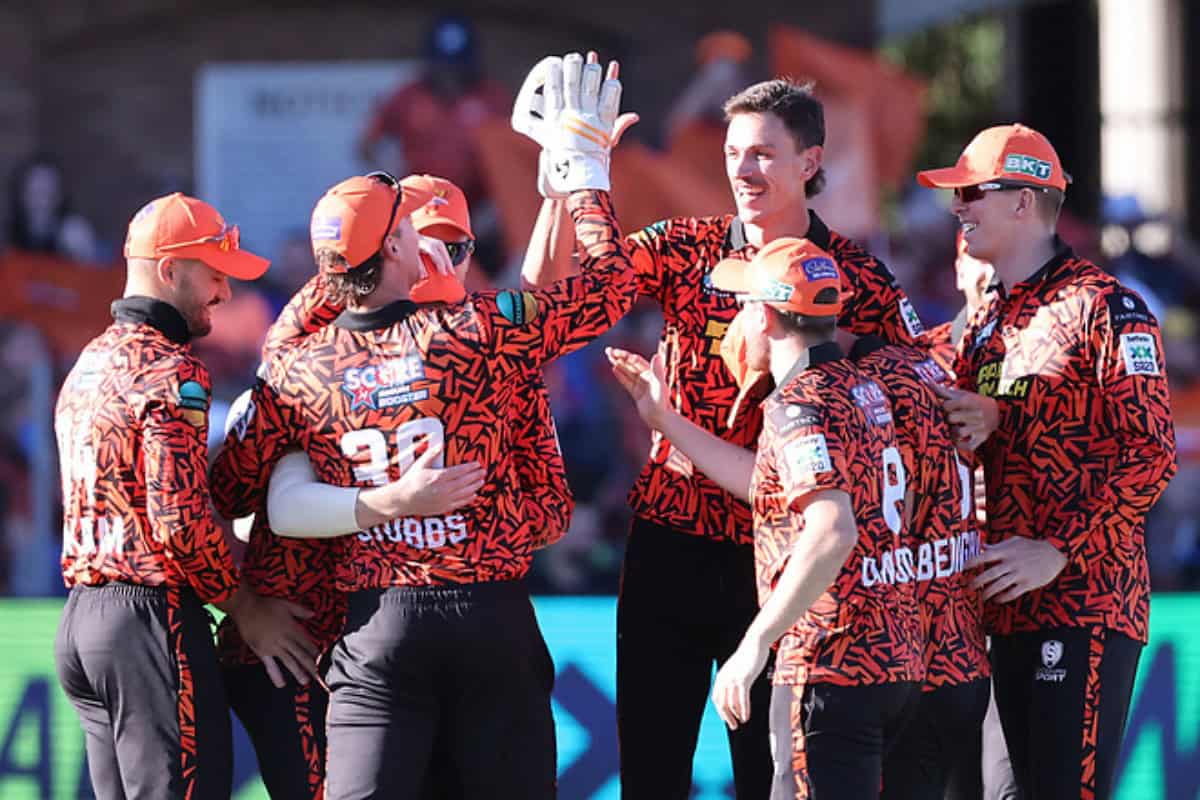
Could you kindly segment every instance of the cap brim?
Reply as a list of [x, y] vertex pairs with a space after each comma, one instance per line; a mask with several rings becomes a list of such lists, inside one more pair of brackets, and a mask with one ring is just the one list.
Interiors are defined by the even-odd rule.
[[244, 250], [225, 251], [213, 246], [207, 246], [177, 251], [175, 254], [185, 258], [194, 258], [203, 262], [215, 270], [235, 279], [249, 281], [261, 277], [268, 269], [270, 261]]
[[466, 236], [470, 238], [475, 238], [472, 231], [455, 221], [448, 218], [439, 217], [435, 215], [422, 215], [418, 217], [414, 216], [413, 221], [414, 226], [419, 234], [432, 227], [442, 225], [450, 227]]
[[712, 283], [714, 287], [720, 290], [737, 294], [748, 294], [751, 288], [749, 284], [750, 276], [748, 268], [749, 262], [738, 259], [724, 259], [716, 264], [711, 273]]
[[974, 185], [991, 180], [994, 176], [972, 171], [958, 166], [918, 172], [916, 177], [919, 184], [928, 188], [956, 188]]

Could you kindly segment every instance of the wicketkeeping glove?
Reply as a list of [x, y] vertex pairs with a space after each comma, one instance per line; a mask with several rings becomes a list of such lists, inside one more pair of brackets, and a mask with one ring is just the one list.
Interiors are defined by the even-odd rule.
[[609, 172], [611, 149], [624, 131], [638, 119], [636, 114], [618, 115], [622, 88], [615, 63], [609, 68], [609, 77], [605, 79], [600, 64], [588, 62], [577, 52], [563, 57], [546, 57], [531, 70], [517, 96], [512, 115], [512, 128], [541, 145], [538, 186], [544, 197], [560, 197], [580, 189], [610, 190]]

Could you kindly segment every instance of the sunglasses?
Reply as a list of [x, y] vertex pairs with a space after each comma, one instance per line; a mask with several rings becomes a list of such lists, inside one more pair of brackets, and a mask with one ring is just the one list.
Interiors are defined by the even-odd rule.
[[453, 266], [460, 266], [475, 250], [476, 243], [474, 239], [470, 239], [463, 241], [443, 241]]
[[216, 244], [222, 252], [238, 251], [240, 247], [240, 231], [237, 225], [223, 224], [221, 230], [215, 234], [190, 241], [161, 246], [157, 249], [166, 251], [206, 244]]
[[980, 200], [988, 191], [1003, 191], [1028, 189], [1045, 193], [1049, 191], [1049, 187], [1012, 183], [987, 182], [974, 185], [954, 188], [954, 192], [957, 199], [963, 203], [970, 203]]
[[399, 178], [385, 171], [373, 171], [364, 176], [395, 189], [396, 195], [388, 219], [388, 223], [383, 235], [379, 249], [382, 250], [392, 232], [394, 225], [394, 218], [403, 197], [403, 190]]

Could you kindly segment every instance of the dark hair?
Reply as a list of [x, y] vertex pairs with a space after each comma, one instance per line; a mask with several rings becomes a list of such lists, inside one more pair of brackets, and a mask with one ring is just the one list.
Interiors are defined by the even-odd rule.
[[327, 277], [325, 290], [330, 300], [344, 306], [367, 297], [378, 288], [382, 277], [383, 251], [377, 252], [364, 262], [355, 268], [342, 272], [331, 271], [330, 267], [344, 267], [346, 260], [342, 255], [329, 248], [322, 248], [316, 252], [316, 260], [319, 269], [326, 272]]
[[[770, 113], [776, 115], [793, 135], [798, 149], [825, 145], [825, 127], [823, 105], [813, 94], [814, 84], [810, 82], [800, 84], [787, 79], [774, 79], [752, 85], [727, 100], [723, 106], [726, 122], [731, 121], [735, 115], [749, 113]], [[804, 184], [806, 197], [812, 197], [820, 193], [825, 185], [825, 174], [823, 168], [818, 168], [817, 172]]]
[[[13, 248], [31, 252], [57, 252], [58, 246], [57, 237], [60, 225], [71, 211], [66, 193], [65, 174], [58, 160], [47, 154], [41, 153], [32, 156], [16, 167], [11, 176], [9, 190], [9, 218], [7, 228], [7, 245]], [[59, 181], [59, 200], [54, 212], [55, 224], [47, 236], [38, 236], [30, 229], [24, 206], [25, 187], [32, 172], [39, 168], [50, 168], [57, 174]]]
[[[767, 304], [768, 308], [774, 313], [786, 332], [793, 334], [805, 334], [811, 336], [815, 334], [822, 335], [832, 340], [835, 334], [837, 321], [837, 316], [811, 316], [783, 310], [771, 305]], [[823, 289], [822, 292], [836, 292], [836, 289]]]

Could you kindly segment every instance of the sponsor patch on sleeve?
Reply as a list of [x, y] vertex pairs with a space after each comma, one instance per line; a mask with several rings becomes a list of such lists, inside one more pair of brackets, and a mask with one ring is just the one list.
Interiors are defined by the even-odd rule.
[[918, 336], [925, 331], [918, 313], [907, 296], [902, 296], [899, 301], [899, 308], [905, 326], [910, 335], [914, 337]]
[[537, 298], [534, 293], [526, 291], [503, 291], [497, 297], [497, 306], [502, 316], [514, 325], [523, 325], [536, 319], [540, 311]]
[[1126, 375], [1160, 375], [1156, 343], [1153, 335], [1145, 333], [1127, 333], [1120, 336], [1120, 348], [1124, 360]]
[[1111, 326], [1114, 332], [1119, 332], [1129, 326], [1137, 324], [1155, 324], [1154, 318], [1141, 298], [1131, 292], [1120, 292], [1108, 295], [1107, 302]]
[[197, 427], [201, 427], [207, 423], [210, 398], [208, 391], [199, 383], [191, 379], [180, 384], [177, 402], [184, 420]]
[[785, 445], [783, 449], [784, 458], [790, 473], [795, 477], [809, 476], [832, 471], [832, 464], [824, 434], [817, 433], [799, 437]]

